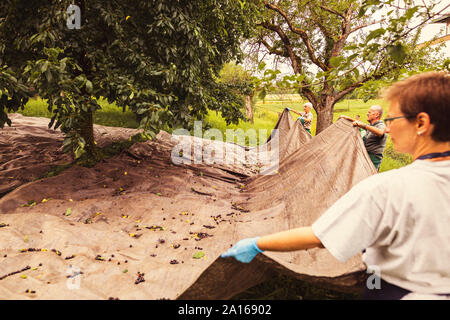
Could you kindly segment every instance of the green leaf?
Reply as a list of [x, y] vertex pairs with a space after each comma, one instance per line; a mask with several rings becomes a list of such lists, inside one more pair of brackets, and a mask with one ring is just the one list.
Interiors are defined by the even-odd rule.
[[200, 251], [196, 252], [193, 256], [194, 259], [200, 259], [205, 256], [205, 253], [203, 251]]
[[21, 205], [24, 207], [28, 207], [35, 206], [36, 204], [36, 202], [34, 200], [30, 200], [27, 204]]
[[50, 62], [46, 61], [42, 64], [41, 69], [41, 73], [45, 73], [47, 71], [49, 64], [49, 63]]
[[87, 80], [86, 76], [83, 74], [80, 75], [75, 78], [75, 81], [79, 83], [79, 88], [81, 88], [86, 85]]
[[64, 215], [66, 216], [70, 216], [72, 212], [72, 209], [70, 208], [69, 207]]
[[86, 90], [88, 93], [92, 93], [93, 91], [93, 85], [91, 81], [90, 80], [86, 80], [86, 85], [85, 83], [86, 89]]
[[406, 19], [408, 19], [408, 20], [412, 18], [415, 12], [416, 13], [418, 11], [419, 7], [418, 6], [414, 6], [416, 7], [413, 7], [407, 10], [405, 14]]
[[84, 152], [84, 150], [82, 148], [78, 147], [77, 147], [74, 152], [75, 158], [77, 159], [81, 157], [81, 156]]
[[350, 62], [354, 59], [360, 55], [357, 53], [356, 53], [352, 55], [347, 58], [347, 61]]
[[365, 14], [367, 9], [367, 7], [361, 7], [358, 13], [358, 18], [362, 18]]
[[141, 115], [147, 112], [149, 110], [146, 108], [142, 108], [138, 109], [136, 113], [139, 115]]
[[48, 69], [45, 73], [47, 81], [49, 82], [47, 83], [51, 83], [53, 79], [53, 77], [51, 71]]
[[370, 32], [366, 39], [366, 42], [368, 42], [373, 39], [378, 38], [384, 34], [385, 34], [386, 30], [384, 28], [381, 28], [374, 30]]
[[261, 71], [266, 67], [266, 64], [263, 60], [258, 66], [258, 70]]
[[342, 62], [345, 58], [341, 56], [335, 56], [337, 57], [332, 57], [330, 60], [330, 64], [334, 67], [338, 67]]
[[406, 57], [406, 52], [404, 47], [401, 43], [397, 43], [399, 44], [389, 46], [387, 49], [390, 56], [394, 61], [400, 64], [403, 62]]
[[345, 50], [354, 50], [358, 48], [358, 46], [354, 44], [346, 46], [342, 49]]

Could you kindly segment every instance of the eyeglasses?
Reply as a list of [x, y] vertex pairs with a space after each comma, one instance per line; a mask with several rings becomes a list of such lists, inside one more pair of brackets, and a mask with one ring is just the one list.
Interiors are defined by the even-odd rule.
[[393, 120], [404, 118], [408, 119], [417, 117], [412, 115], [408, 115], [406, 116], [400, 116], [388, 118], [383, 119], [384, 123], [385, 121], [386, 126], [390, 125]]

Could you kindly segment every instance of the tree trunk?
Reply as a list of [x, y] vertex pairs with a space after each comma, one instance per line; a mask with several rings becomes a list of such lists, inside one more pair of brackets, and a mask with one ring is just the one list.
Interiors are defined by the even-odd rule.
[[82, 111], [80, 112], [82, 123], [79, 129], [79, 133], [81, 137], [85, 140], [85, 147], [84, 149], [86, 153], [87, 159], [97, 161], [101, 158], [100, 153], [94, 142], [93, 118], [93, 113], [89, 107], [89, 111]]
[[323, 104], [316, 106], [315, 110], [317, 114], [316, 135], [323, 131], [333, 123], [333, 116], [334, 102], [328, 100]]
[[245, 103], [246, 117], [253, 125], [254, 121], [253, 110], [252, 106], [252, 102], [253, 94], [251, 95], [245, 96]]

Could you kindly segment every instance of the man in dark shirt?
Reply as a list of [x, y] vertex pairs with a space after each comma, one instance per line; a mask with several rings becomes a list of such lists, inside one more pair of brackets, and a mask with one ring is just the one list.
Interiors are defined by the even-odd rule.
[[363, 137], [364, 144], [369, 155], [374, 165], [378, 171], [380, 167], [383, 156], [383, 152], [386, 145], [387, 138], [387, 134], [385, 132], [385, 124], [381, 119], [383, 112], [382, 106], [375, 105], [370, 107], [367, 114], [369, 125], [344, 115], [341, 115], [340, 118], [343, 118], [353, 122], [354, 126], [364, 129], [366, 133]]

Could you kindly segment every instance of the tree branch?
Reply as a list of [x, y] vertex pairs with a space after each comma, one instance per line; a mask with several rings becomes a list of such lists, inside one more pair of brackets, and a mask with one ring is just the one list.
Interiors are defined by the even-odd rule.
[[[328, 65], [329, 63], [329, 56], [333, 46], [335, 42], [335, 40], [332, 33], [327, 29], [320, 19], [318, 19], [313, 15], [311, 15], [310, 18], [317, 26], [323, 35], [325, 40], [325, 44], [323, 54], [324, 60], [324, 64]], [[314, 10], [314, 9], [311, 5], [311, 3], [308, 3], [308, 7], [311, 12], [315, 11]]]
[[346, 16], [342, 15], [342, 16], [344, 20], [342, 24], [342, 33], [339, 39], [335, 42], [331, 51], [330, 59], [332, 57], [334, 57], [340, 55], [345, 43], [345, 42], [350, 34], [351, 17], [353, 13], [353, 10], [351, 5], [350, 5], [345, 15]]
[[319, 7], [326, 11], [327, 11], [336, 15], [344, 19], [344, 20], [346, 19], [345, 15], [342, 14], [338, 12], [333, 9], [327, 7], [323, 5], [320, 5]]
[[280, 26], [272, 24], [266, 21], [259, 24], [259, 25], [269, 30], [276, 32], [282, 41], [286, 49], [290, 59], [294, 72], [294, 73], [298, 74], [302, 71], [300, 66], [298, 62], [299, 59], [295, 54], [289, 39], [281, 28]]
[[365, 77], [365, 78], [350, 85], [335, 95], [335, 101], [337, 102], [351, 92], [357, 88], [361, 87], [364, 83], [370, 80], [376, 80], [380, 79], [387, 74], [382, 72], [382, 73], [377, 74], [373, 74], [369, 76]]
[[370, 26], [380, 23], [386, 20], [387, 19], [380, 19], [382, 20], [372, 22], [367, 24], [363, 24], [354, 28], [350, 30], [350, 33], [352, 33], [356, 31], [364, 28]]
[[260, 43], [264, 45], [269, 52], [269, 54], [273, 54], [284, 57], [288, 58], [290, 57], [288, 53], [285, 51], [281, 51], [283, 50], [276, 49], [272, 46], [265, 40], [261, 38], [261, 39], [258, 40], [258, 43]]
[[328, 67], [316, 57], [314, 48], [313, 48], [310, 40], [307, 34], [304, 30], [297, 28], [293, 25], [291, 20], [288, 16], [282, 9], [275, 5], [269, 3], [265, 0], [265, 6], [269, 9], [274, 11], [280, 14], [284, 19], [288, 25], [289, 29], [293, 32], [299, 35], [303, 41], [307, 49], [308, 56], [310, 57], [311, 61], [319, 67], [324, 71], [328, 71]]

